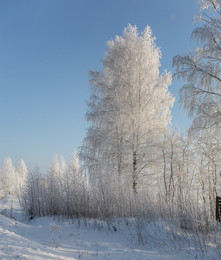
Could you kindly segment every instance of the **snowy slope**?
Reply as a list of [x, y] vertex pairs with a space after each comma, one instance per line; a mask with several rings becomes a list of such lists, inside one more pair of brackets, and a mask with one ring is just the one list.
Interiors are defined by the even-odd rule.
[[102, 259], [171, 259], [171, 255], [166, 256], [162, 256], [159, 251], [142, 249], [138, 248], [133, 248], [126, 234], [120, 232], [108, 231], [107, 229], [100, 230], [82, 226], [79, 228], [77, 223], [72, 224], [67, 222], [64, 223], [55, 221], [49, 218], [39, 218], [32, 221], [28, 224], [21, 223], [17, 221], [4, 216], [0, 216], [0, 255], [1, 259], [11, 259], [15, 258], [24, 259]]
[[[178, 236], [176, 237], [165, 229], [162, 222], [147, 225], [148, 233], [144, 246], [138, 245], [137, 240], [138, 230], [132, 226], [128, 228], [123, 221], [119, 221], [116, 225], [117, 231], [115, 232], [112, 227], [103, 222], [87, 221], [87, 225], [83, 224], [79, 225], [78, 221], [73, 222], [68, 220], [60, 221], [48, 217], [40, 218], [36, 218], [30, 221], [24, 217], [17, 201], [9, 199], [0, 203], [0, 210], [6, 215], [0, 215], [0, 259], [37, 259], [96, 259], [137, 260], [147, 259], [155, 260], [166, 259], [170, 260], [174, 259], [200, 259], [200, 251], [197, 252], [196, 248], [189, 246], [188, 249], [187, 244], [182, 238], [180, 242]], [[212, 251], [206, 255], [204, 259], [219, 259], [215, 253]], [[8, 214], [17, 219], [22, 220], [22, 222], [6, 216]], [[13, 203], [13, 210], [11, 208]]]

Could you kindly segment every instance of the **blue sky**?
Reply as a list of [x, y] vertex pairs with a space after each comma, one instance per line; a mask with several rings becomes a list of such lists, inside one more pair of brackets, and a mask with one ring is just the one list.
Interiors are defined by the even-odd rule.
[[[98, 70], [102, 69], [101, 61], [106, 49], [105, 43], [117, 35], [121, 35], [123, 30], [128, 24], [137, 25], [140, 32], [149, 24], [156, 38], [156, 43], [162, 50], [161, 70], [172, 71], [172, 58], [177, 54], [186, 54], [196, 44], [190, 41], [190, 35], [193, 29], [193, 16], [199, 11], [195, 0], [0, 0], [0, 145], [0, 166], [5, 157], [11, 157], [15, 166], [22, 157], [30, 169], [37, 165], [43, 170], [47, 169], [52, 159], [55, 154], [63, 154], [66, 160], [70, 159], [72, 152], [80, 146], [87, 126], [85, 119], [85, 113], [87, 109], [85, 101], [89, 98], [88, 77], [88, 70]], [[178, 105], [180, 82], [174, 80], [170, 90], [176, 98], [176, 102], [172, 112], [174, 126], [182, 131], [188, 128], [190, 122]]]

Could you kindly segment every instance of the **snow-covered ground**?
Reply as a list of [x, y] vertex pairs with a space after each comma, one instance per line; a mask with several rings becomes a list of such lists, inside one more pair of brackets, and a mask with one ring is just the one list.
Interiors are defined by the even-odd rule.
[[[132, 259], [136, 260], [149, 259], [153, 260], [166, 259], [170, 260], [174, 259], [200, 259], [203, 257], [202, 252], [206, 253], [203, 259], [218, 260], [219, 256], [216, 252], [215, 245], [212, 244], [203, 249], [194, 239], [192, 245], [189, 240], [185, 239], [185, 235], [176, 232], [172, 232], [169, 224], [161, 221], [147, 224], [144, 226], [132, 221], [127, 225], [124, 220], [119, 220], [118, 223], [109, 225], [101, 221], [97, 221], [87, 220], [87, 226], [83, 222], [79, 225], [78, 221], [67, 220], [61, 221], [47, 217], [28, 220], [22, 212], [17, 200], [8, 197], [0, 202], [0, 259], [28, 259], [32, 260], [39, 259], [106, 259], [127, 260]], [[140, 237], [140, 243], [136, 240]], [[118, 231], [113, 231], [115, 227]], [[140, 236], [144, 233], [147, 235]]]

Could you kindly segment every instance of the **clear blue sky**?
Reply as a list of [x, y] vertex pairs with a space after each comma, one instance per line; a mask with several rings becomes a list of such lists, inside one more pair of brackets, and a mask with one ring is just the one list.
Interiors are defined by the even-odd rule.
[[[37, 165], [43, 170], [47, 169], [56, 153], [64, 156], [66, 160], [70, 159], [72, 152], [80, 146], [86, 129], [85, 113], [87, 109], [85, 101], [89, 98], [88, 77], [88, 69], [97, 70], [102, 69], [101, 61], [106, 49], [105, 43], [109, 40], [114, 38], [116, 34], [121, 35], [123, 30], [128, 24], [137, 25], [140, 32], [148, 25], [152, 28], [153, 34], [157, 37], [156, 42], [162, 51], [161, 68], [172, 72], [172, 58], [177, 54], [186, 54], [194, 44], [190, 40], [190, 35], [193, 28], [193, 16], [199, 11], [195, 0], [0, 0], [0, 167], [5, 157], [11, 157], [15, 166], [22, 157], [30, 169]], [[174, 81], [170, 90], [176, 98], [176, 103], [172, 112], [174, 125], [183, 131], [190, 125], [188, 120], [178, 105], [180, 82]]]

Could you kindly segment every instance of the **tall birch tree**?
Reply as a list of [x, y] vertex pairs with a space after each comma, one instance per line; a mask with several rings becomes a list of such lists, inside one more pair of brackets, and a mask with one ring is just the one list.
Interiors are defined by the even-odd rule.
[[100, 181], [108, 174], [123, 176], [124, 180], [129, 180], [133, 192], [137, 193], [137, 184], [140, 178], [146, 174], [149, 166], [154, 163], [154, 143], [158, 141], [162, 138], [171, 120], [171, 114], [170, 109], [174, 103], [174, 99], [168, 90], [168, 87], [171, 83], [171, 74], [165, 71], [161, 75], [159, 71], [161, 52], [155, 43], [155, 39], [152, 35], [151, 29], [147, 26], [142, 33], [138, 33], [136, 26], [129, 26], [125, 28], [122, 36], [118, 36], [113, 40], [107, 42], [107, 51], [103, 59], [103, 71], [98, 72], [94, 71], [90, 71], [90, 78], [91, 94], [88, 106], [87, 119], [90, 125], [81, 150], [81, 155], [87, 167], [90, 174], [96, 177]]

